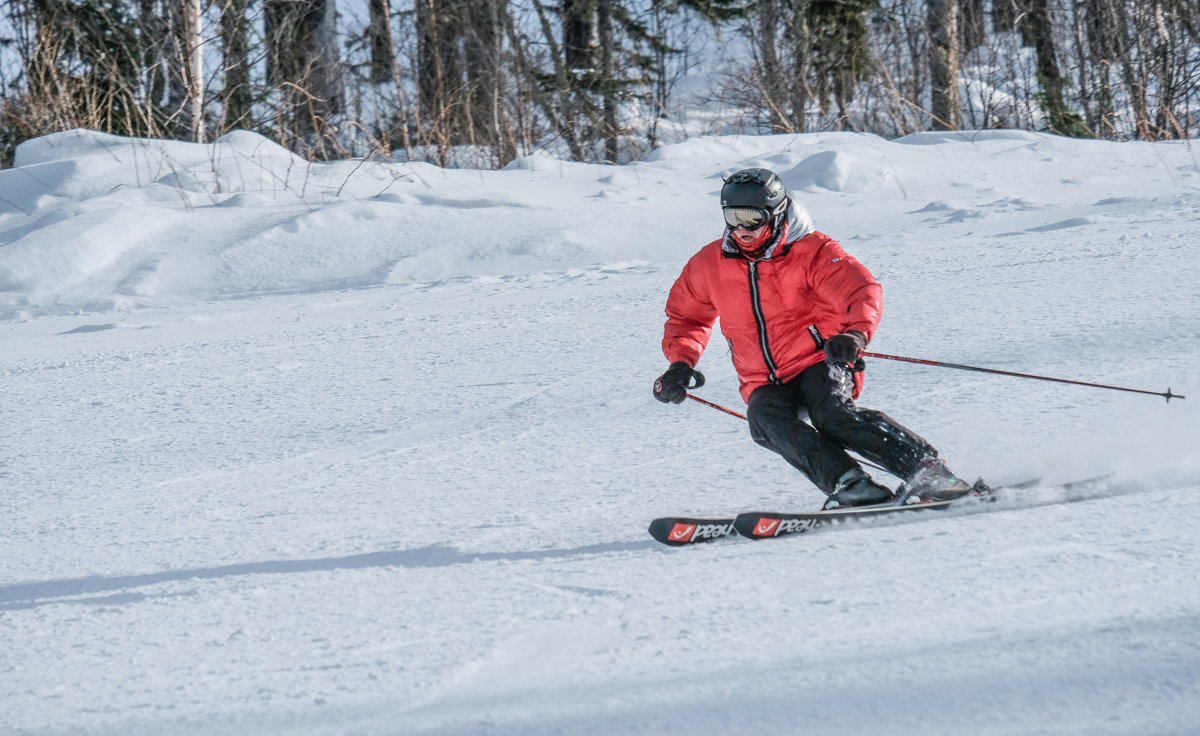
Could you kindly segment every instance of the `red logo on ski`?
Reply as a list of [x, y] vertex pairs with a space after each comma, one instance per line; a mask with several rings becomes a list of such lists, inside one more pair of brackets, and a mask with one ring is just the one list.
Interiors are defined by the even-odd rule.
[[754, 536], [773, 536], [775, 533], [780, 523], [779, 519], [760, 518], [754, 528]]
[[696, 530], [696, 525], [692, 524], [676, 523], [669, 534], [670, 541], [689, 541]]

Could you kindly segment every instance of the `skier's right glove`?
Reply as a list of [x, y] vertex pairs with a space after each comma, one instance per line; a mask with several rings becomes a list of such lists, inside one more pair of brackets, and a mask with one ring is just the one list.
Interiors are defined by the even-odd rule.
[[664, 403], [682, 403], [686, 397], [688, 388], [698, 388], [704, 384], [704, 377], [700, 372], [695, 370], [686, 362], [678, 361], [671, 364], [667, 371], [654, 382], [654, 397]]

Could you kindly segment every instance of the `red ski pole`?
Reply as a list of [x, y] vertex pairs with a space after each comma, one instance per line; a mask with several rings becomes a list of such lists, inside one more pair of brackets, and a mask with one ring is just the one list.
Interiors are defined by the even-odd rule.
[[1165, 393], [1093, 383], [1066, 379], [977, 367], [945, 362], [868, 352], [864, 352], [863, 356], [931, 366], [949, 368], [1000, 375], [1040, 380], [1105, 389], [1161, 396], [1165, 397], [1168, 402], [1171, 398], [1185, 399], [1183, 395], [1173, 394], [1169, 387]]
[[733, 410], [720, 405], [695, 396], [694, 394], [688, 393], [686, 397], [704, 405], [718, 410], [733, 416], [746, 420], [747, 418], [745, 415]]

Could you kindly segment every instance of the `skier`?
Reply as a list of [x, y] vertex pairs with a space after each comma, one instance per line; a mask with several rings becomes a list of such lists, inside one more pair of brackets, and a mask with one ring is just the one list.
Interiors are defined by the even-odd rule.
[[681, 403], [699, 376], [694, 369], [709, 340], [716, 319], [730, 347], [753, 440], [783, 457], [828, 496], [824, 509], [897, 501], [890, 489], [872, 479], [846, 450], [855, 452], [903, 480], [909, 494], [929, 501], [964, 496], [972, 487], [954, 475], [929, 443], [881, 412], [855, 406], [863, 380], [861, 355], [879, 323], [883, 291], [870, 272], [829, 236], [815, 230], [807, 210], [773, 171], [754, 167], [736, 172], [724, 181], [720, 196], [726, 227], [723, 238], [708, 244], [691, 258], [672, 287], [666, 305], [663, 351], [671, 366], [654, 384], [654, 396], [663, 402]]

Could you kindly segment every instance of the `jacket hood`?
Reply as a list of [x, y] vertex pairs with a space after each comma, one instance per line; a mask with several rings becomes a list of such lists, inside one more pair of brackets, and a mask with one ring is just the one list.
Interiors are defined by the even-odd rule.
[[[802, 202], [789, 192], [788, 199], [789, 201], [784, 225], [777, 228], [771, 239], [766, 243], [763, 255], [758, 260], [770, 259], [778, 250], [780, 245], [785, 246], [782, 252], [786, 252], [786, 246], [801, 239], [815, 230], [810, 213]], [[726, 227], [721, 249], [727, 256], [740, 257], [744, 254], [732, 236], [732, 228]]]

